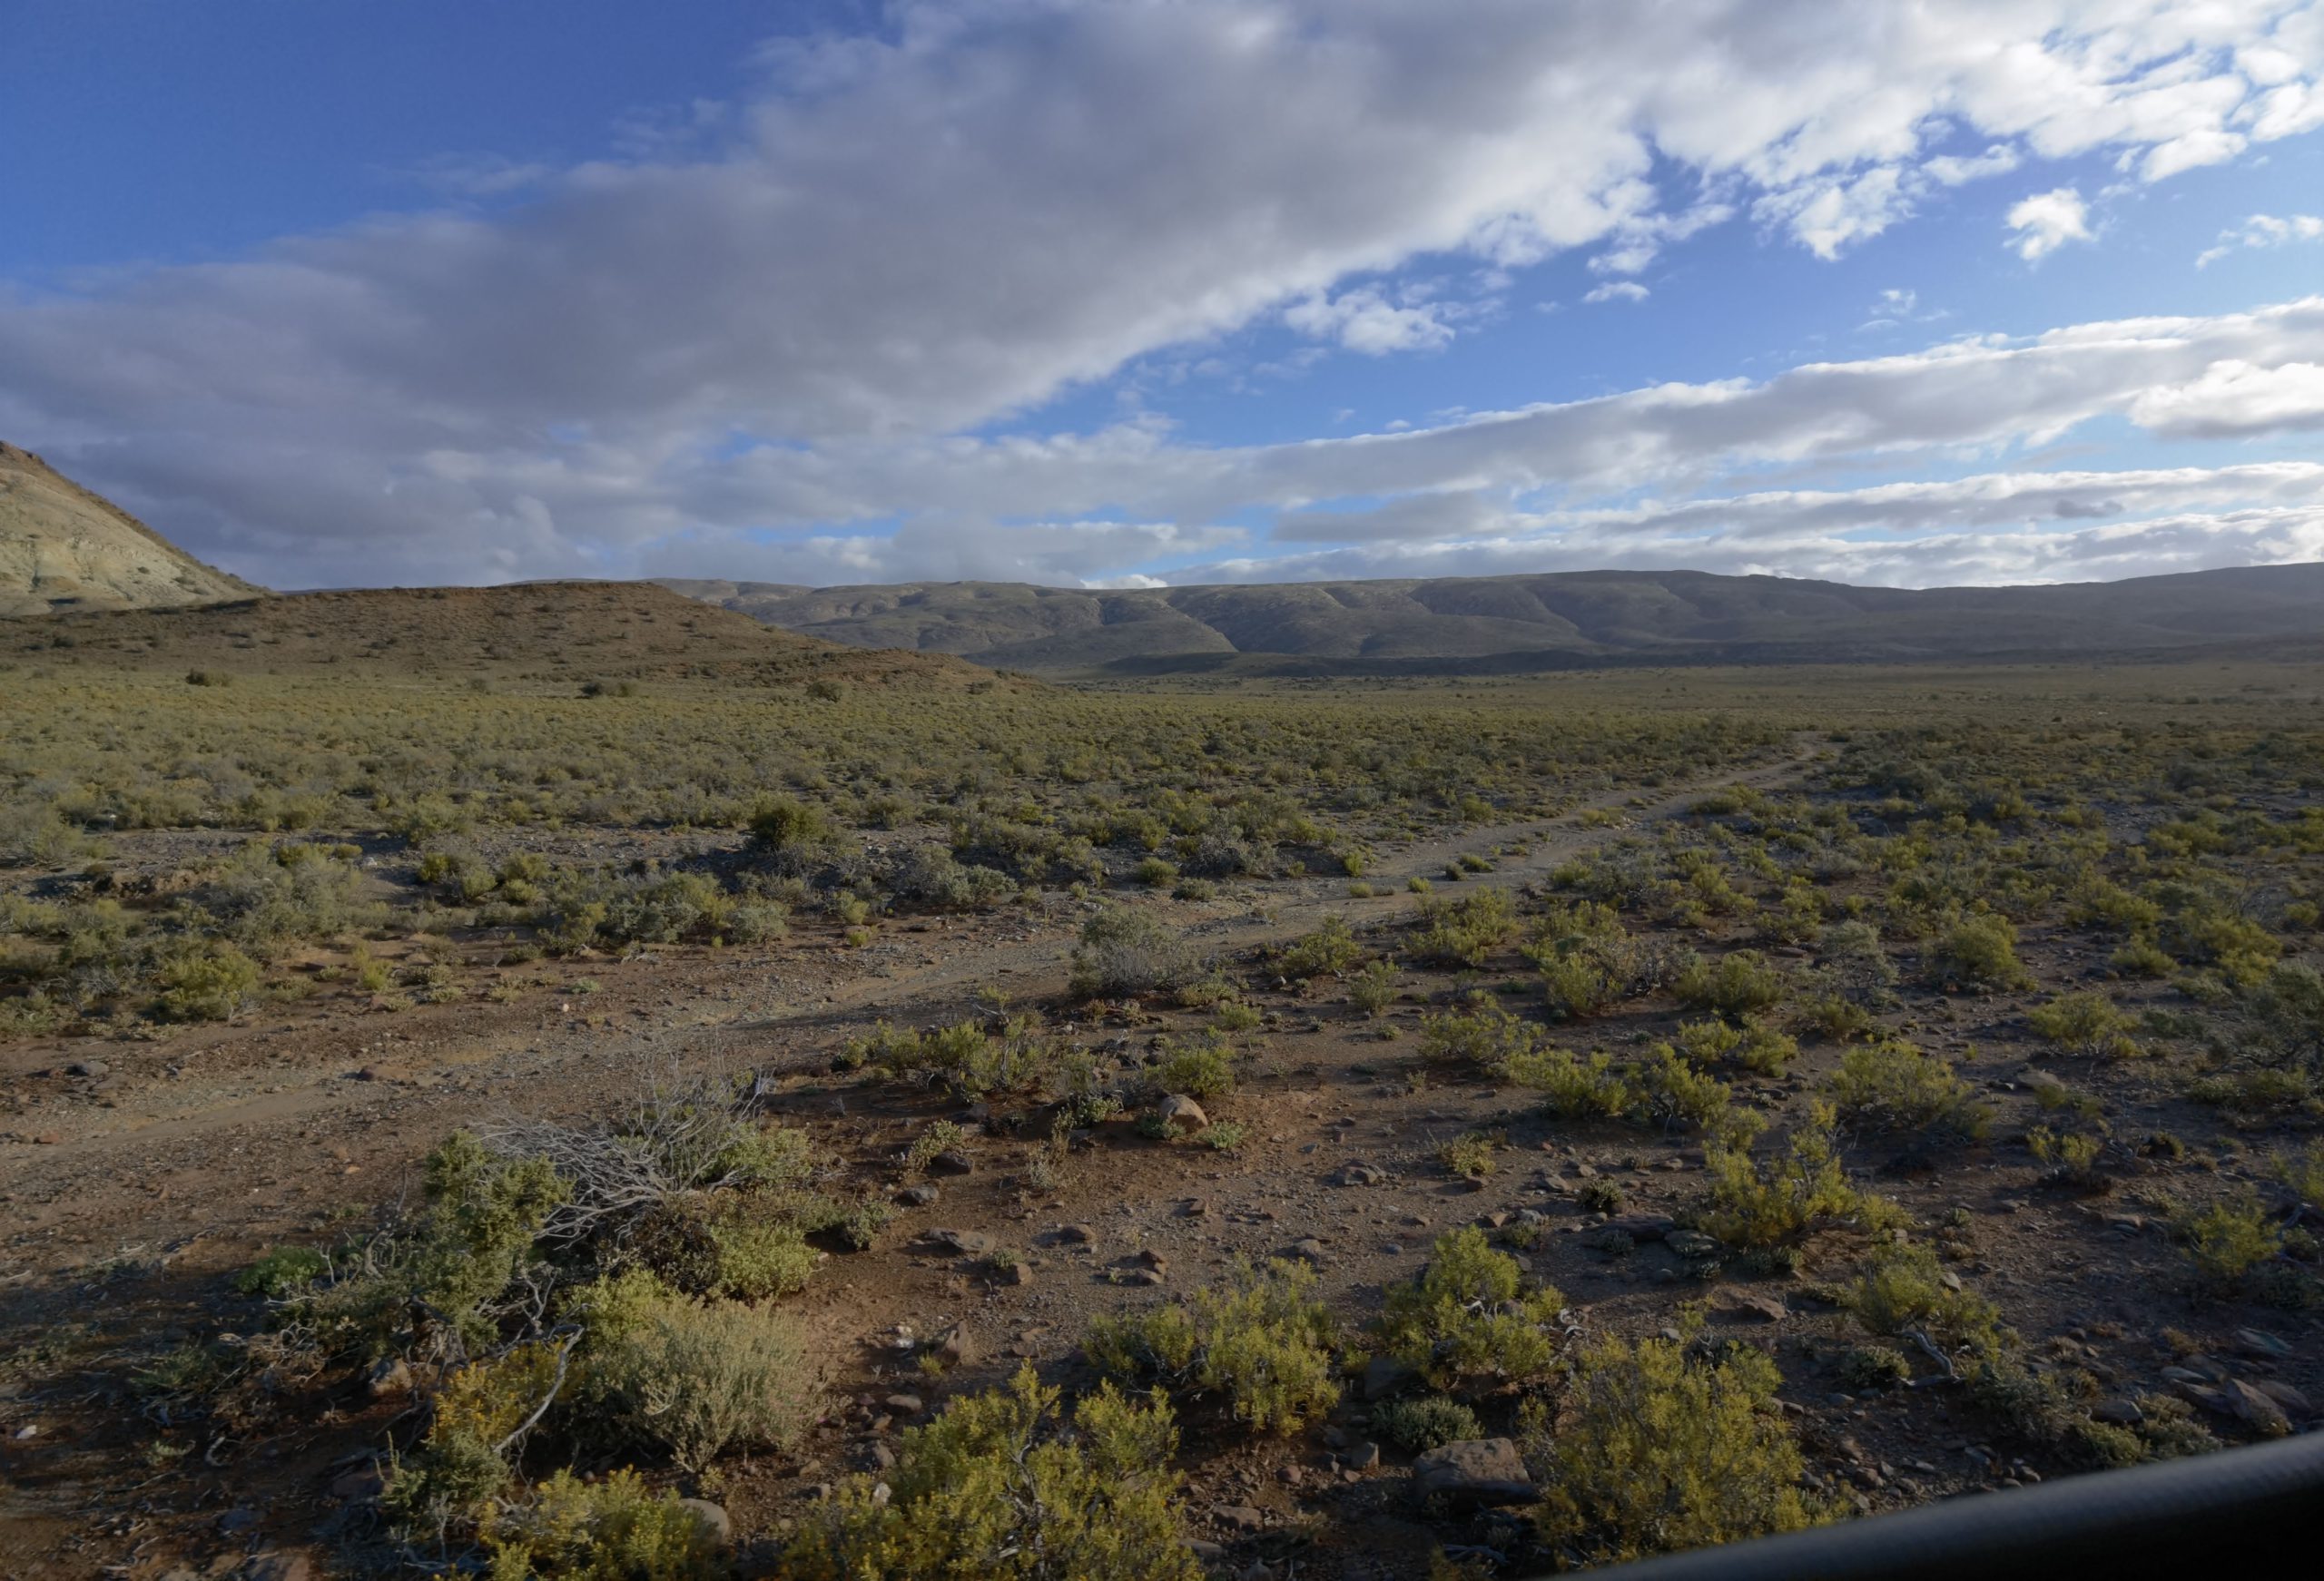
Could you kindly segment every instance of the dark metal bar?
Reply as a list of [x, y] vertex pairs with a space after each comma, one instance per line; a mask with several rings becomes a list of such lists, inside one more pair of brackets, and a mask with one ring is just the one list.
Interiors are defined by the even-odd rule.
[[2318, 1573], [2324, 1526], [2324, 1432], [2279, 1441], [1949, 1500], [1915, 1509], [1590, 1571], [1606, 1581], [2067, 1581], [2086, 1576], [2118, 1581], [2151, 1576], [2176, 1581]]

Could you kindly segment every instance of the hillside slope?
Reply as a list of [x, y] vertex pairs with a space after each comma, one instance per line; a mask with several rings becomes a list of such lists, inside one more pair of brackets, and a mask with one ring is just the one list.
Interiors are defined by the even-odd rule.
[[418, 678], [473, 677], [566, 682], [694, 678], [777, 683], [828, 679], [860, 684], [918, 683], [954, 689], [992, 679], [988, 670], [947, 655], [848, 647], [783, 631], [644, 583], [561, 582], [473, 588], [376, 589], [295, 594], [182, 608], [60, 614], [0, 623], [0, 658], [134, 669], [186, 668], [247, 673], [290, 673], [318, 670]]
[[147, 608], [248, 598], [263, 591], [193, 559], [123, 510], [65, 477], [31, 453], [0, 441], [0, 616], [38, 614], [64, 609]]
[[1049, 589], [1017, 584], [957, 583], [811, 589], [774, 584], [668, 580], [664, 586], [792, 631], [851, 644], [912, 647], [968, 656], [986, 664], [1049, 673], [1212, 669], [1348, 673], [1511, 669], [1621, 660], [1862, 661], [2126, 653], [2256, 641], [2324, 640], [2324, 563], [2189, 573], [2112, 583], [1903, 590], [1765, 576], [1728, 576], [1693, 572], [1585, 572], [1496, 577], [1177, 587], [1127, 591]]

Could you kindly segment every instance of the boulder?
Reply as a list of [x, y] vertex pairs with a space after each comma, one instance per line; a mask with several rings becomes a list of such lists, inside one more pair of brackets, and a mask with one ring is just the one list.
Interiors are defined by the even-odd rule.
[[1196, 1132], [1207, 1127], [1210, 1123], [1206, 1113], [1197, 1102], [1189, 1096], [1173, 1094], [1163, 1096], [1157, 1107], [1157, 1116], [1163, 1127], [1173, 1131]]
[[1413, 1464], [1414, 1489], [1423, 1500], [1436, 1499], [1454, 1507], [1469, 1509], [1533, 1503], [1540, 1498], [1513, 1440], [1504, 1438], [1452, 1442], [1423, 1454]]

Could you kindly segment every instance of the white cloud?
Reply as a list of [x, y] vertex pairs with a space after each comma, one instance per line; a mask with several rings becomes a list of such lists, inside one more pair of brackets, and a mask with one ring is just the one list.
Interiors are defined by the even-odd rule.
[[1294, 304], [1285, 311], [1285, 323], [1300, 333], [1320, 339], [1333, 340], [1350, 350], [1374, 356], [1393, 352], [1439, 349], [1450, 343], [1454, 331], [1444, 319], [1445, 309], [1441, 305], [1400, 306], [1390, 303], [1377, 290], [1366, 288], [1328, 298], [1319, 293]]
[[2268, 249], [2297, 242], [2324, 241], [2324, 217], [2310, 215], [2276, 216], [2254, 213], [2240, 225], [2221, 232], [2218, 243], [2197, 257], [2195, 265], [2200, 270], [2239, 249]]
[[[2194, 5], [2098, 0], [1935, 0], [1915, 6], [1833, 6], [1828, 0], [1671, 0], [1648, 29], [1621, 7], [1567, 0], [1193, 0], [1167, 6], [965, 0], [897, 7], [877, 36], [795, 41], [768, 51], [763, 93], [623, 129], [622, 157], [561, 171], [467, 162], [468, 186], [526, 183], [505, 211], [385, 217], [222, 263], [118, 272], [76, 290], [0, 290], [0, 432], [40, 447], [205, 555], [278, 584], [619, 572], [670, 544], [746, 545], [766, 529], [856, 542], [850, 526], [917, 511], [975, 515], [980, 554], [1007, 563], [1005, 517], [1207, 521], [1254, 499], [1295, 506], [1371, 492], [1611, 479], [1899, 446], [2001, 442], [2124, 405], [2148, 382], [2189, 382], [2222, 357], [2272, 367], [2280, 349], [2213, 324], [2202, 362], [2167, 324], [2118, 345], [1969, 346], [1897, 363], [1799, 369], [1766, 383], [1678, 386], [1396, 436], [1213, 453], [1136, 424], [1092, 436], [961, 437], [1148, 354], [1297, 311], [1333, 344], [1375, 354], [1443, 343], [1457, 308], [1350, 284], [1448, 256], [1490, 272], [1583, 247], [1624, 276], [1694, 227], [1747, 208], [1801, 247], [1832, 255], [1899, 222], [1936, 189], [2026, 161], [2112, 153], [2144, 177], [2324, 123], [2324, 29], [2293, 0]], [[1133, 530], [1089, 539], [1137, 553]]]
[[2230, 437], [2324, 427], [2324, 363], [2291, 362], [2263, 368], [2236, 359], [2223, 359], [2207, 368], [2200, 377], [2184, 384], [2157, 387], [2142, 392], [2128, 408], [2132, 420], [2154, 432], [2178, 437]]
[[1618, 300], [1634, 302], [1645, 300], [1650, 295], [1648, 288], [1637, 282], [1630, 280], [1614, 280], [1603, 283], [1592, 289], [1585, 294], [1582, 300], [1586, 304], [1597, 304]]
[[2070, 241], [2090, 241], [2094, 238], [2087, 223], [2087, 206], [2076, 189], [2070, 186], [2028, 196], [2012, 207], [2005, 219], [2006, 228], [2016, 233], [2013, 243], [2022, 259], [2036, 262]]

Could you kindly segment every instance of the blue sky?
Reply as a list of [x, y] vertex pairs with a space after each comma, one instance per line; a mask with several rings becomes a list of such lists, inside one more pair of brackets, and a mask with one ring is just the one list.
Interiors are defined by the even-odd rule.
[[0, 250], [0, 427], [209, 558], [273, 586], [664, 574], [819, 583], [991, 576], [1068, 584], [1679, 565], [1896, 584], [2076, 579], [2324, 557], [2324, 18], [2315, 4], [1935, 0], [1916, 8], [1659, 0], [1627, 12], [1552, 0], [1222, 0], [778, 5], [704, 1], [653, 15], [593, 0], [380, 5], [14, 0], [0, 133], [13, 172]]

